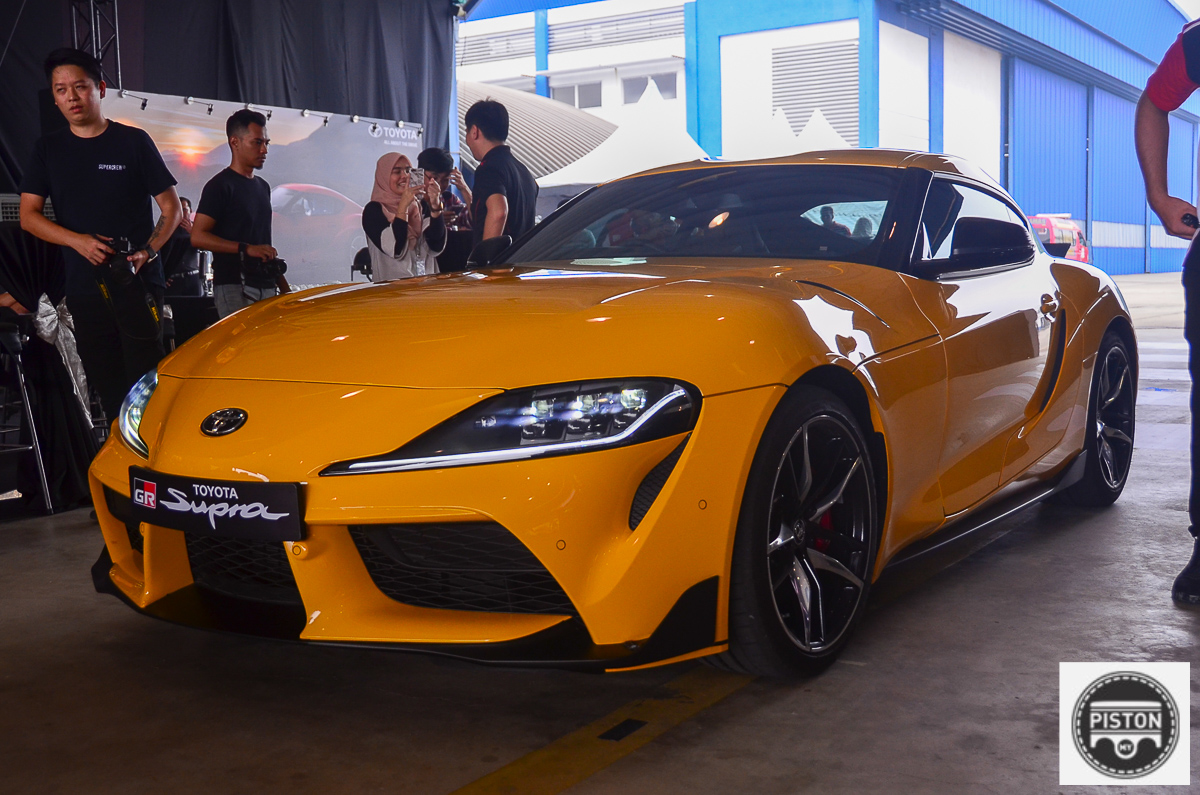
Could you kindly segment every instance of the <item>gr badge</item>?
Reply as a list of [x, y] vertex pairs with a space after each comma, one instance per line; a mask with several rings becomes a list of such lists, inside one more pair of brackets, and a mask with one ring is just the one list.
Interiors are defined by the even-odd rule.
[[157, 483], [135, 478], [133, 481], [133, 488], [132, 499], [135, 504], [150, 509], [156, 508], [157, 504]]

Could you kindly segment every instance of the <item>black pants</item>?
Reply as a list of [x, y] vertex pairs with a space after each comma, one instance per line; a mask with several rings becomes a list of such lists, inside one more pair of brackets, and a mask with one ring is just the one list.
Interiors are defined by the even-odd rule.
[[77, 347], [89, 384], [97, 390], [108, 422], [116, 419], [123, 400], [136, 381], [156, 366], [164, 355], [161, 321], [150, 313], [147, 296], [153, 299], [156, 312], [160, 318], [163, 299], [161, 288], [146, 288], [138, 278], [128, 288], [113, 291], [111, 303], [102, 296], [67, 296], [67, 304], [74, 321]]
[[1185, 297], [1185, 337], [1189, 345], [1189, 372], [1191, 379], [1190, 407], [1191, 413], [1191, 477], [1189, 503], [1190, 532], [1193, 536], [1200, 537], [1200, 352], [1196, 349], [1200, 340], [1200, 252], [1194, 244], [1189, 250], [1185, 260], [1182, 279]]

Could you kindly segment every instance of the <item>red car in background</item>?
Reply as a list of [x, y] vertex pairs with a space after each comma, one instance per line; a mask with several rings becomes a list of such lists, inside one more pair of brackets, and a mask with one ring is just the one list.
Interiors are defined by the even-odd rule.
[[366, 244], [362, 223], [362, 206], [335, 190], [315, 184], [288, 183], [276, 186], [271, 193], [273, 242], [280, 255], [288, 264], [287, 279], [294, 285], [310, 285], [342, 282], [356, 252]]
[[1081, 226], [1067, 214], [1053, 214], [1045, 213], [1029, 216], [1028, 218], [1033, 229], [1048, 252], [1054, 256], [1090, 264], [1091, 260], [1090, 245]]

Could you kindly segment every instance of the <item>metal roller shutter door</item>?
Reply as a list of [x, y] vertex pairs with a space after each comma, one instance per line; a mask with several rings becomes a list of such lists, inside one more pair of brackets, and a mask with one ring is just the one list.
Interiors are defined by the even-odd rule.
[[[1170, 116], [1170, 136], [1168, 162], [1168, 187], [1172, 195], [1195, 203], [1194, 187], [1196, 146], [1194, 124], [1176, 116]], [[1150, 212], [1151, 272], [1173, 272], [1181, 270], [1188, 243], [1181, 239], [1168, 237], [1160, 225], [1157, 216]]]
[[1093, 193], [1092, 197], [1093, 217], [1092, 240], [1094, 265], [1111, 274], [1141, 273], [1145, 267], [1145, 198], [1141, 175], [1136, 156], [1134, 140], [1135, 103], [1096, 89], [1094, 99]]
[[1084, 219], [1086, 215], [1087, 163], [1087, 89], [1082, 85], [1015, 58], [1011, 70], [1010, 166], [1009, 190], [1027, 213], [1070, 213], [1074, 219]]

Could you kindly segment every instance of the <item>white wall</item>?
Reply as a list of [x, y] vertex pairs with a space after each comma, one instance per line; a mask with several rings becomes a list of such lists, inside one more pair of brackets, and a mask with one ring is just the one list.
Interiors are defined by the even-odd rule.
[[772, 108], [772, 52], [775, 48], [858, 39], [859, 24], [857, 19], [721, 37], [722, 147], [729, 149], [752, 149], [755, 136], [771, 124]]
[[944, 35], [944, 152], [970, 159], [998, 181], [1001, 175], [1002, 91], [1001, 75], [1002, 65], [1001, 54], [995, 50], [968, 40], [947, 31]]
[[879, 39], [879, 145], [883, 147], [927, 151], [929, 144], [929, 42], [925, 37], [886, 22], [880, 22]]

